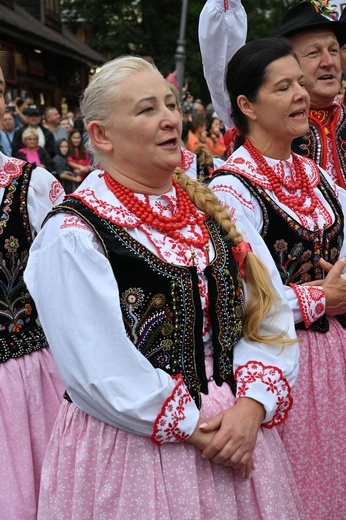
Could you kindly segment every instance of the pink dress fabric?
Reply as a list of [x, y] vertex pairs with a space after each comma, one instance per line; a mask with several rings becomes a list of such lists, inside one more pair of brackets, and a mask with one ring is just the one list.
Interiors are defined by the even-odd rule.
[[41, 469], [45, 452], [61, 401], [63, 393], [63, 386], [56, 369], [52, 354], [49, 348], [44, 348], [16, 359], [12, 359], [0, 364], [0, 496], [0, 519], [5, 520], [36, 520]]
[[346, 435], [346, 368], [346, 332], [335, 318], [329, 318], [329, 333], [323, 334], [311, 331], [296, 331], [300, 341], [300, 372], [292, 391], [294, 403], [287, 420], [278, 428], [291, 463], [308, 519], [329, 520], [346, 520], [346, 459], [345, 455]]
[[[294, 482], [294, 478], [280, 439], [276, 429], [260, 428], [254, 455], [255, 469], [250, 480], [242, 478], [231, 468], [214, 464], [203, 458], [195, 447], [187, 443], [167, 443], [157, 447], [149, 438], [128, 433], [108, 425], [84, 413], [66, 400], [61, 406], [58, 418], [47, 451], [43, 467], [38, 520], [56, 519], [151, 520], [260, 520], [305, 520]], [[234, 398], [227, 384], [220, 388], [210, 381], [208, 395], [203, 395], [202, 415], [207, 418], [234, 404]], [[206, 362], [208, 376], [212, 369], [212, 359], [208, 355]]]

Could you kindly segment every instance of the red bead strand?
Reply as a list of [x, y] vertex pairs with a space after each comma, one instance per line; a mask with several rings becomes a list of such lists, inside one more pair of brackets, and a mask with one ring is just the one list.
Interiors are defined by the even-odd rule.
[[[304, 162], [297, 154], [292, 153], [292, 169], [296, 176], [296, 181], [292, 178], [287, 182], [277, 174], [273, 168], [269, 165], [263, 156], [251, 143], [247, 138], [244, 144], [245, 149], [247, 150], [261, 173], [264, 174], [271, 184], [271, 189], [276, 195], [278, 200], [290, 208], [296, 213], [311, 215], [314, 211], [318, 202], [318, 198], [314, 193], [313, 188], [309, 180], [305, 169]], [[296, 195], [299, 188], [301, 191], [301, 195]], [[310, 199], [310, 204], [306, 205], [308, 199]], [[288, 191], [283, 191], [282, 186]]]
[[[114, 194], [121, 203], [143, 223], [172, 238], [191, 246], [200, 248], [205, 246], [209, 240], [209, 234], [204, 222], [205, 216], [201, 216], [187, 194], [174, 179], [173, 182], [176, 192], [177, 208], [177, 212], [170, 217], [163, 216], [153, 210], [150, 204], [139, 199], [131, 190], [120, 184], [111, 177], [108, 172], [105, 172], [104, 178], [107, 186]], [[186, 227], [187, 224], [196, 225], [202, 230], [202, 236], [196, 233], [196, 238], [183, 236], [179, 231]]]

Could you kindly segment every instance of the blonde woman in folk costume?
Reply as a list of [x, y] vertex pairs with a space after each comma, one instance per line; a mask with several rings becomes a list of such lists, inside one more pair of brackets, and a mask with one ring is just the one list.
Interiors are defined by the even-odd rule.
[[[214, 195], [204, 185], [175, 170], [181, 159], [180, 141], [182, 121], [174, 95], [158, 70], [141, 58], [123, 56], [104, 65], [85, 90], [81, 106], [90, 138], [89, 149], [100, 168], [91, 173], [74, 193], [51, 214], [38, 237], [26, 273], [26, 281], [35, 298], [45, 332], [52, 343], [54, 354], [67, 391], [46, 455], [42, 479], [38, 518], [181, 519], [241, 519], [304, 518], [287, 460], [275, 427], [286, 418], [291, 406], [291, 387], [297, 375], [298, 351], [291, 312], [284, 300], [283, 285], [262, 240], [249, 224], [240, 233]], [[133, 154], [134, 141], [142, 153]]]

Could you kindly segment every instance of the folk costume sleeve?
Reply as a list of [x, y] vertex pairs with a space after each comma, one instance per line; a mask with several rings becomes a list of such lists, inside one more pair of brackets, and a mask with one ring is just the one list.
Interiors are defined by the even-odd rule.
[[232, 127], [230, 100], [224, 84], [224, 79], [227, 63], [238, 49], [246, 43], [247, 29], [247, 16], [244, 8], [239, 0], [207, 0], [200, 14], [198, 31], [200, 48], [202, 58], [204, 74], [211, 97], [214, 109], [218, 116], [224, 123], [228, 127]]
[[[109, 264], [91, 230], [75, 219], [62, 221], [62, 215], [56, 215], [49, 220], [34, 242], [26, 275], [26, 282], [39, 310], [40, 318], [68, 393], [72, 400], [80, 409], [106, 423], [132, 433], [149, 436], [157, 443], [182, 441], [193, 433], [200, 413], [180, 377], [174, 378], [160, 369], [155, 369], [127, 337], [122, 317], [118, 287]], [[49, 247], [41, 246], [47, 234], [56, 238], [48, 241]], [[38, 275], [41, 283], [36, 283]]]

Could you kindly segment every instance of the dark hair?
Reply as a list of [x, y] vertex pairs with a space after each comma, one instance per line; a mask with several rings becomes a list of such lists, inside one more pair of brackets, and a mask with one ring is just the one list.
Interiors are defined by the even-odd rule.
[[[76, 159], [84, 159], [87, 155], [86, 149], [85, 149], [83, 140], [83, 136], [81, 132], [78, 128], [73, 128], [69, 134], [68, 136], [69, 154], [72, 157]], [[78, 134], [82, 140], [76, 149], [72, 142], [72, 138], [74, 134]]]
[[69, 151], [68, 150], [66, 155], [64, 155], [62, 154], [60, 149], [61, 145], [61, 144], [65, 142], [67, 145], [68, 147], [68, 140], [65, 138], [61, 138], [63, 139], [59, 139], [55, 144], [55, 155], [60, 155], [64, 157], [66, 157], [68, 155]]
[[195, 133], [197, 129], [203, 126], [207, 127], [207, 121], [204, 115], [200, 115], [200, 114], [192, 118], [190, 126], [190, 130], [194, 133]]
[[243, 140], [248, 131], [248, 120], [238, 106], [237, 100], [240, 95], [245, 95], [249, 101], [254, 102], [257, 98], [259, 90], [266, 80], [268, 72], [268, 67], [272, 62], [289, 55], [296, 57], [292, 50], [291, 45], [288, 39], [281, 37], [269, 37], [251, 41], [240, 48], [234, 55], [228, 64], [225, 77], [226, 86], [230, 99], [232, 107], [231, 117], [235, 125], [239, 131]]

